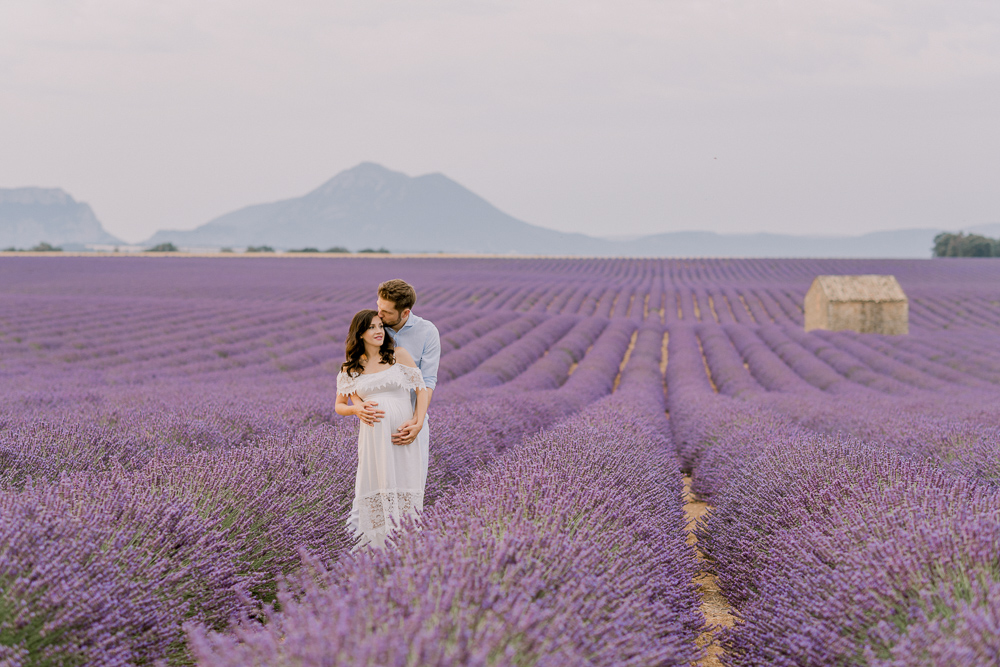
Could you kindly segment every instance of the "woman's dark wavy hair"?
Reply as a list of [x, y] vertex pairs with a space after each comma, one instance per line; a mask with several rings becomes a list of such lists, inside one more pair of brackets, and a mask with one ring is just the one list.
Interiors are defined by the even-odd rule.
[[[377, 315], [377, 310], [364, 309], [356, 313], [352, 320], [346, 340], [346, 359], [341, 368], [351, 376], [357, 376], [363, 372], [363, 367], [361, 359], [365, 351], [365, 347], [362, 337], [370, 326], [372, 321]], [[382, 344], [379, 350], [381, 362], [387, 364], [394, 364], [394, 344], [390, 335], [385, 333]]]

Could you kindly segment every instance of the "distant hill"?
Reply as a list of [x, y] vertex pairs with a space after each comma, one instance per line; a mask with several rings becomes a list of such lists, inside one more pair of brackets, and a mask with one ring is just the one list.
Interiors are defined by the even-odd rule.
[[[926, 228], [877, 232], [856, 236], [818, 236], [779, 234], [721, 234], [704, 231], [685, 231], [642, 236], [600, 238], [560, 232], [529, 224], [508, 215], [456, 182], [438, 173], [413, 178], [372, 163], [364, 163], [341, 173], [312, 192], [300, 197], [238, 209], [190, 231], [160, 231], [144, 243], [148, 245], [170, 242], [183, 247], [209, 247], [267, 245], [280, 249], [343, 246], [351, 250], [385, 247], [395, 252], [432, 252], [612, 256], [737, 257], [930, 258], [934, 235], [945, 230]], [[963, 228], [968, 232], [1000, 237], [1000, 223]]]
[[105, 231], [87, 203], [75, 201], [66, 191], [55, 188], [26, 187], [10, 189], [0, 188], [0, 248], [15, 247], [23, 249], [32, 247], [44, 241], [56, 246], [83, 248], [87, 244], [122, 244], [123, 242]]
[[429, 252], [617, 256], [813, 257], [845, 257], [930, 258], [936, 229], [913, 229], [873, 233], [860, 236], [805, 236], [773, 234], [724, 235], [711, 232], [675, 232], [636, 237], [600, 238], [560, 232], [522, 222], [440, 173], [411, 177], [373, 163], [363, 163], [341, 173], [303, 197], [249, 206], [219, 217], [191, 231], [161, 230], [145, 242], [145, 246], [169, 242], [182, 247], [234, 247], [267, 245], [280, 249], [342, 246], [352, 250], [385, 247], [395, 252]]
[[[930, 258], [934, 236], [941, 231], [973, 233], [1000, 238], [1000, 223], [944, 229], [910, 229], [872, 233], [859, 236], [813, 236], [778, 234], [720, 234], [702, 231], [673, 232], [651, 235], [601, 238], [555, 231], [517, 220], [441, 173], [410, 177], [367, 161], [343, 172], [302, 197], [246, 207], [216, 218], [193, 230], [161, 230], [142, 244], [146, 247], [171, 242], [180, 247], [202, 249], [267, 245], [278, 249], [346, 247], [352, 250], [386, 247], [395, 252], [428, 252], [555, 255], [572, 256]], [[59, 188], [28, 188], [0, 189], [0, 247], [30, 248], [44, 241], [68, 249], [84, 249], [88, 246], [127, 245], [104, 230], [90, 207]]]
[[648, 236], [617, 243], [618, 253], [627, 256], [718, 257], [773, 257], [777, 258], [800, 257], [859, 258], [930, 258], [933, 239], [939, 230], [927, 229], [907, 229], [891, 231], [876, 232], [858, 236], [804, 236], [762, 233], [754, 234], [719, 234], [712, 232], [674, 232]]
[[267, 245], [281, 249], [342, 246], [352, 250], [385, 247], [397, 252], [506, 253], [531, 254], [550, 253], [586, 255], [605, 254], [607, 242], [580, 234], [568, 234], [528, 224], [504, 213], [482, 198], [440, 173], [411, 177], [372, 163], [363, 163], [340, 174], [302, 197], [246, 207], [219, 217], [191, 231], [160, 231], [146, 241], [147, 246], [170, 241], [179, 246], [234, 246]]
[[975, 234], [995, 238], [1000, 238], [1000, 223], [991, 223], [993, 224], [988, 224], [945, 230], [952, 232], [959, 232], [959, 231], [971, 234]]

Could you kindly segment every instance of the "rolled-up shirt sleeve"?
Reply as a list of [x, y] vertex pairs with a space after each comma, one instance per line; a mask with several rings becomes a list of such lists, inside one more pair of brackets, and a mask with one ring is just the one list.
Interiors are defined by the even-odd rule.
[[441, 353], [440, 335], [436, 327], [429, 322], [425, 322], [428, 329], [426, 334], [424, 346], [421, 356], [420, 368], [426, 387], [430, 389], [435, 389]]

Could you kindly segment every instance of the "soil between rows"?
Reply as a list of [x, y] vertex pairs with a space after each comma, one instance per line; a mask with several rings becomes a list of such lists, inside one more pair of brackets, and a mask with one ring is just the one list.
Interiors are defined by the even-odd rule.
[[[704, 667], [721, 667], [720, 655], [723, 648], [714, 642], [715, 636], [722, 628], [733, 627], [735, 620], [730, 605], [719, 589], [714, 575], [703, 572], [694, 579], [702, 599], [701, 610], [710, 628], [699, 636], [696, 642], [699, 647], [706, 647], [706, 655], [698, 664]], [[684, 476], [684, 508], [687, 519], [687, 543], [697, 548], [697, 541], [694, 531], [696, 523], [709, 510], [709, 505], [699, 499], [691, 490], [691, 476]], [[702, 561], [702, 553], [698, 550], [698, 560]]]

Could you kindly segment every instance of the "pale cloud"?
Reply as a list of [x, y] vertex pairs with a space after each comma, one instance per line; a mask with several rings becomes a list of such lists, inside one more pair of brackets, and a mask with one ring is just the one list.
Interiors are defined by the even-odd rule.
[[111, 232], [136, 240], [161, 227], [192, 227], [234, 207], [302, 193], [363, 159], [415, 174], [441, 170], [525, 221], [588, 233], [649, 232], [688, 228], [788, 231], [806, 226], [851, 232], [882, 228], [986, 223], [1000, 219], [1000, 197], [988, 184], [1000, 174], [1000, 137], [994, 126], [1000, 95], [1000, 7], [996, 3], [875, 0], [800, 1], [511, 1], [193, 2], [0, 0], [0, 186], [59, 185], [92, 204]]

